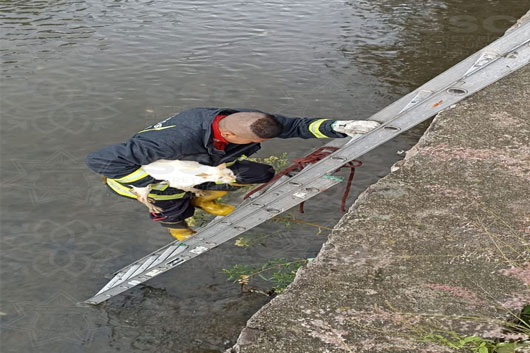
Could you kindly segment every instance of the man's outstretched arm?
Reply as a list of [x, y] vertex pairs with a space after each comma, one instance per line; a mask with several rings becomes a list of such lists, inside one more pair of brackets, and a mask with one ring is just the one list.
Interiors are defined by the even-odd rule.
[[343, 121], [331, 119], [305, 118], [293, 118], [275, 114], [274, 116], [283, 126], [283, 132], [277, 137], [284, 138], [291, 138], [295, 137], [304, 138], [342, 138], [353, 135], [366, 133], [378, 127], [380, 124], [374, 121], [352, 120], [351, 121], [345, 120]]

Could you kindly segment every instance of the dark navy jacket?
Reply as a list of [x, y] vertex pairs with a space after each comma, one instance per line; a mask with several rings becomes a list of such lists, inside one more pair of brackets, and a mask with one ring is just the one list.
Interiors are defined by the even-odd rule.
[[[161, 159], [176, 160], [193, 160], [202, 164], [214, 166], [226, 162], [231, 162], [243, 155], [249, 156], [261, 148], [260, 143], [240, 144], [228, 144], [224, 151], [216, 149], [212, 143], [213, 133], [211, 127], [214, 118], [219, 114], [230, 114], [243, 111], [252, 112], [258, 112], [258, 110], [242, 109], [194, 108], [175, 115], [161, 122], [151, 126], [137, 133], [125, 143], [111, 145], [88, 155], [85, 162], [93, 171], [112, 179], [129, 179], [126, 184], [140, 187], [153, 183], [155, 179], [143, 173], [140, 179], [133, 177], [139, 173], [139, 167]], [[336, 120], [326, 119], [300, 118], [291, 118], [271, 113], [283, 126], [283, 132], [277, 137], [284, 138], [341, 138], [347, 135], [332, 131], [331, 124]]]

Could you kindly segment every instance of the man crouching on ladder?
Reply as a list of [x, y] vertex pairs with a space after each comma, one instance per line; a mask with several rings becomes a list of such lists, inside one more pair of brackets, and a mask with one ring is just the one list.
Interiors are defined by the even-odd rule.
[[[250, 156], [261, 148], [260, 143], [275, 137], [284, 138], [340, 138], [366, 133], [379, 126], [376, 121], [340, 121], [329, 119], [307, 118], [291, 118], [276, 114], [269, 114], [249, 109], [194, 108], [178, 114], [138, 132], [125, 143], [110, 145], [87, 156], [86, 163], [94, 171], [102, 175], [107, 186], [118, 195], [139, 200], [150, 208], [150, 218], [169, 230], [170, 235], [181, 241], [188, 239], [194, 232], [187, 224], [185, 219], [192, 216], [196, 206], [211, 214], [223, 216], [230, 214], [235, 207], [215, 201], [226, 193], [245, 185], [268, 182], [274, 175], [273, 167], [265, 164], [244, 160], [244, 156]], [[194, 161], [197, 167], [206, 166], [227, 166], [227, 171], [236, 178], [224, 183], [209, 181], [179, 189], [173, 184], [148, 173], [148, 166], [162, 160], [176, 161]], [[201, 173], [205, 181], [212, 174]], [[191, 162], [178, 164], [189, 166]]]

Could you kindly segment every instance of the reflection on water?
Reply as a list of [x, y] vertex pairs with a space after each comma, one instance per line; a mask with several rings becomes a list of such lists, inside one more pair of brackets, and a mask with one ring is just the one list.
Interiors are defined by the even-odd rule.
[[[142, 205], [110, 195], [83, 162], [85, 155], [109, 143], [121, 142], [138, 130], [183, 109], [198, 106], [252, 107], [278, 113], [347, 119], [366, 117], [500, 35], [506, 27], [530, 7], [527, 0], [482, 1], [430, 0], [419, 3], [405, 0], [258, 1], [66, 0], [4, 0], [0, 2], [1, 36], [2, 190], [2, 293], [0, 300], [3, 352], [212, 352], [231, 345], [244, 321], [268, 299], [240, 294], [238, 287], [226, 281], [220, 270], [237, 263], [262, 263], [273, 257], [315, 257], [325, 237], [313, 229], [301, 227], [286, 229], [272, 223], [256, 228], [251, 235], [277, 234], [255, 248], [237, 248], [230, 242], [148, 283], [154, 288], [138, 288], [95, 308], [79, 308], [74, 303], [90, 296], [105, 283], [104, 276], [170, 241], [167, 234], [149, 221]], [[363, 157], [364, 165], [358, 170], [350, 202], [366, 187], [388, 172], [390, 165], [401, 158], [396, 151], [409, 149], [421, 133], [421, 128], [406, 133]], [[308, 203], [303, 219], [331, 227], [342, 215], [336, 212], [342, 190], [336, 187]], [[280, 140], [264, 144], [262, 156], [288, 151], [290, 160], [321, 144], [323, 140]]]
[[381, 0], [347, 2], [350, 9], [344, 16], [351, 18], [352, 14], [364, 11], [376, 25], [367, 30], [371, 32], [370, 39], [378, 37], [378, 41], [350, 40], [336, 46], [355, 66], [361, 67], [386, 82], [390, 90], [401, 95], [412, 90], [493, 41], [503, 34], [505, 30], [516, 22], [530, 7], [530, 1], [507, 1], [493, 0], [487, 1], [429, 0], [420, 2], [405, 0]]

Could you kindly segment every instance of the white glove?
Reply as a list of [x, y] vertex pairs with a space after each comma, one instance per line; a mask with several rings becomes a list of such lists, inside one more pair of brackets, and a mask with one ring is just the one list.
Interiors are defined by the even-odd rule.
[[335, 121], [331, 126], [334, 131], [337, 132], [346, 134], [350, 136], [367, 133], [376, 128], [380, 126], [380, 123], [374, 121], [358, 120], [354, 121], [347, 120], [345, 121]]

